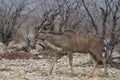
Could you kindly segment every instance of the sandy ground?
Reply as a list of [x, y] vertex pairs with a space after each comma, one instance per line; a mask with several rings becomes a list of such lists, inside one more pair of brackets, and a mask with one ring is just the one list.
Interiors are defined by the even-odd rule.
[[67, 56], [62, 57], [64, 58], [59, 59], [57, 63], [55, 64], [54, 69], [51, 76], [50, 74], [49, 76], [50, 63], [49, 65], [50, 60], [46, 59], [38, 59], [34, 60], [32, 59], [26, 60], [18, 59], [14, 60], [2, 59], [0, 61], [0, 80], [120, 80], [120, 70], [118, 69], [108, 67], [108, 77], [103, 77], [101, 76], [104, 69], [103, 67], [98, 67], [95, 72], [95, 76], [91, 78], [90, 78], [87, 76], [91, 74], [92, 66], [88, 65], [89, 64], [83, 65], [83, 64], [90, 60], [90, 59], [89, 55], [82, 55], [74, 54], [73, 65], [73, 67], [75, 74], [73, 77], [71, 74], [70, 67], [68, 63], [68, 59]]

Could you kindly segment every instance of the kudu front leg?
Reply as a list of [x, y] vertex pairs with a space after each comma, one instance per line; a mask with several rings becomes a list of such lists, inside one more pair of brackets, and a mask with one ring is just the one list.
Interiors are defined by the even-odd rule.
[[53, 60], [50, 65], [50, 72], [49, 72], [51, 76], [52, 74], [52, 72], [55, 64], [57, 60], [56, 56], [54, 59], [53, 57]]
[[73, 57], [73, 53], [69, 52], [68, 57], [69, 55], [69, 63], [71, 70], [72, 75], [74, 75], [73, 66], [72, 65]]

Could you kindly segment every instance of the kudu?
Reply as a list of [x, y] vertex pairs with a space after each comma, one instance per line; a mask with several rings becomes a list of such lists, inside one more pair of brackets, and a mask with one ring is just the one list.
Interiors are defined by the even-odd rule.
[[[94, 64], [93, 69], [91, 76], [93, 76], [97, 65], [97, 61], [98, 59], [101, 60], [104, 66], [104, 70], [105, 68], [104, 72], [106, 75], [107, 71], [107, 67], [106, 60], [102, 55], [103, 50], [104, 52], [104, 40], [94, 35], [82, 34], [78, 34], [72, 30], [66, 30], [63, 34], [47, 33], [42, 32], [40, 33], [39, 34], [38, 38], [44, 40], [45, 40], [53, 45], [62, 49], [62, 51], [67, 52], [67, 53], [69, 57], [69, 62], [71, 69], [72, 74], [74, 74], [72, 64], [73, 57], [73, 53], [77, 52], [86, 54], [88, 53], [92, 56], [94, 60]], [[51, 67], [50, 74], [52, 74], [53, 67]], [[52, 66], [54, 66], [53, 64]]]

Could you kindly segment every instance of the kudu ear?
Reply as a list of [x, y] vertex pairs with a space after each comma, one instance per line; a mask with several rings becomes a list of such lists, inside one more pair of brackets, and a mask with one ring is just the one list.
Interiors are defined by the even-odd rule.
[[42, 33], [49, 33], [51, 31], [47, 30], [43, 30], [41, 27], [40, 30], [37, 32]]

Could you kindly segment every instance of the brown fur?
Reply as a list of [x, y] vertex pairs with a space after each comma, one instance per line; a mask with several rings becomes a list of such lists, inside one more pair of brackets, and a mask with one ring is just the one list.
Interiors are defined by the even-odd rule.
[[[101, 60], [103, 62], [105, 70], [104, 73], [107, 73], [106, 60], [102, 55], [101, 55], [104, 49], [104, 41], [100, 38], [94, 35], [80, 34], [78, 34], [71, 30], [69, 30], [65, 31], [63, 34], [57, 35], [59, 34], [49, 33], [39, 33], [39, 37], [38, 38], [45, 40], [49, 42], [55, 46], [60, 48], [64, 51], [68, 53], [69, 59], [69, 63], [71, 67], [71, 71], [73, 75], [74, 74], [72, 66], [73, 54], [73, 53], [77, 52], [86, 54], [89, 53], [94, 59], [94, 65], [92, 75], [93, 77], [95, 69], [97, 65], [97, 59]], [[50, 73], [51, 75], [52, 71], [53, 67], [52, 67]], [[55, 65], [51, 65], [53, 66]]]

